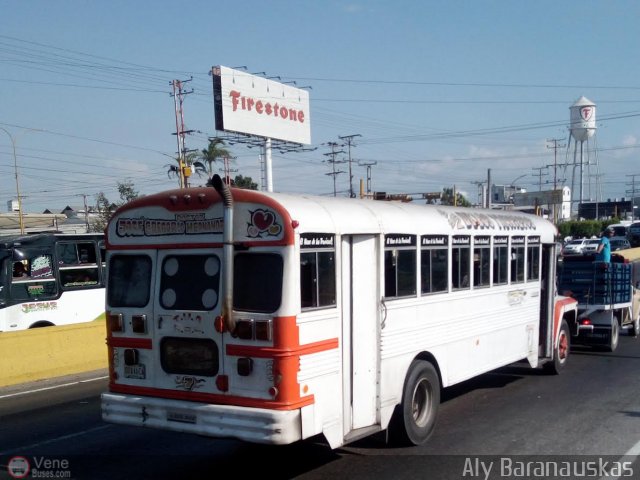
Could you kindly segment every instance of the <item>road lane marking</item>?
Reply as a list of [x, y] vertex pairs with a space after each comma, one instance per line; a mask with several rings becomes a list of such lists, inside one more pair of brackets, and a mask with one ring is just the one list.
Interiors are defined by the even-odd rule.
[[19, 453], [23, 454], [35, 448], [61, 441], [66, 440], [87, 434], [97, 432], [109, 428], [113, 427], [113, 425], [103, 425], [101, 426], [66, 435], [50, 439], [45, 441], [32, 444], [11, 449], [12, 450], [1, 451], [0, 455], [10, 455]]
[[95, 378], [84, 380], [46, 387], [21, 392], [11, 393], [13, 394], [0, 395], [0, 399], [8, 398], [40, 392], [54, 389], [59, 388], [81, 384], [99, 380], [103, 380], [109, 378], [108, 376], [102, 376]]
[[[640, 455], [640, 441], [639, 441], [629, 449], [618, 461], [619, 463], [625, 462], [634, 463], [637, 459], [638, 455]], [[598, 480], [618, 480], [624, 477], [624, 476], [605, 476]]]

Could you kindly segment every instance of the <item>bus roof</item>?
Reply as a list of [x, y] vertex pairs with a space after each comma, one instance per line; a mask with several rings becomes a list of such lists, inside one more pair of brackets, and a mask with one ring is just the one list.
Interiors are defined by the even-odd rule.
[[10, 235], [0, 236], [0, 248], [11, 248], [17, 245], [41, 246], [50, 244], [57, 239], [77, 240], [88, 239], [86, 240], [100, 239], [104, 238], [104, 233], [97, 233], [75, 234], [39, 233], [37, 234], [15, 235]]
[[377, 233], [404, 233], [425, 234], [446, 232], [456, 234], [490, 234], [511, 233], [534, 234], [544, 236], [544, 241], [553, 241], [557, 231], [550, 222], [534, 215], [517, 212], [410, 203], [285, 194], [265, 194], [284, 206], [294, 220], [299, 220], [299, 232], [335, 231], [340, 234]]
[[[423, 235], [431, 234], [510, 235], [539, 235], [543, 242], [553, 242], [557, 233], [555, 226], [550, 222], [534, 215], [520, 212], [368, 200], [317, 196], [302, 194], [271, 193], [231, 188], [235, 209], [255, 211], [263, 206], [268, 210], [277, 213], [283, 221], [283, 229], [288, 230], [292, 221], [296, 223], [296, 233], [374, 234], [381, 233], [387, 234], [396, 233]], [[128, 216], [149, 218], [149, 208], [156, 214], [162, 211], [176, 215], [187, 212], [210, 211], [215, 210], [214, 215], [221, 216], [222, 208], [218, 193], [211, 187], [198, 187], [185, 190], [172, 190], [139, 198], [123, 206], [117, 211], [112, 220]], [[244, 221], [237, 217], [233, 223]], [[110, 224], [110, 231], [115, 232]]]

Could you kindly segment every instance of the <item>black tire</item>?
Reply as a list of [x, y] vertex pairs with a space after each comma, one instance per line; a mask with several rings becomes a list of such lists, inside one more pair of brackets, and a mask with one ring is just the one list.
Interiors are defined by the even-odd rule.
[[554, 344], [553, 351], [553, 361], [546, 364], [545, 365], [549, 373], [557, 375], [560, 374], [566, 365], [569, 357], [571, 342], [571, 337], [569, 328], [566, 320], [562, 320], [559, 331], [557, 340]]
[[633, 322], [632, 324], [631, 335], [634, 337], [638, 337], [640, 334], [640, 311], [637, 317]]
[[619, 341], [619, 325], [616, 317], [614, 316], [612, 320], [612, 326], [610, 335], [609, 340], [609, 344], [606, 349], [608, 352], [613, 352], [617, 349]]
[[410, 367], [404, 385], [401, 405], [396, 408], [390, 429], [391, 439], [394, 444], [403, 446], [424, 444], [432, 434], [435, 427], [440, 401], [440, 381], [435, 368], [431, 363], [421, 360], [415, 360]]

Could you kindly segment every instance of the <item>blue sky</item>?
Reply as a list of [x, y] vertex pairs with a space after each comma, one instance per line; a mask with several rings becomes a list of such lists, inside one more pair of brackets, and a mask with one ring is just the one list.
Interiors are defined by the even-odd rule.
[[[359, 135], [352, 150], [354, 189], [367, 170], [357, 163], [372, 163], [372, 190], [399, 193], [434, 192], [453, 185], [476, 201], [477, 182], [484, 181], [490, 168], [494, 183], [548, 189], [553, 184], [553, 168], [540, 169], [555, 162], [549, 139], [563, 139], [557, 154], [558, 165], [572, 160], [573, 144], [568, 133], [569, 107], [583, 94], [597, 105], [598, 130], [586, 153], [592, 178], [585, 187], [585, 196], [597, 197], [596, 173], [604, 199], [628, 196], [632, 174], [639, 174], [640, 96], [637, 20], [640, 16], [640, 4], [633, 1], [360, 1], [125, 1], [0, 1], [0, 126], [10, 132], [16, 143], [21, 193], [27, 213], [82, 204], [82, 193], [91, 204], [100, 190], [116, 201], [116, 182], [130, 179], [142, 194], [177, 187], [177, 181], [166, 174], [176, 150], [174, 109], [170, 81], [190, 78], [194, 93], [185, 97], [185, 122], [196, 133], [187, 138], [187, 148], [203, 149], [215, 133], [210, 70], [213, 65], [240, 66], [310, 88], [312, 151], [282, 154], [274, 150], [273, 165], [274, 191], [333, 194], [333, 185], [327, 153], [340, 136]], [[16, 194], [10, 136], [0, 130], [0, 210]], [[233, 145], [234, 171], [260, 181], [258, 150]], [[337, 176], [337, 189], [344, 194], [350, 188], [347, 173]], [[557, 168], [557, 177], [571, 183], [572, 169]], [[206, 181], [195, 177], [194, 185]]]

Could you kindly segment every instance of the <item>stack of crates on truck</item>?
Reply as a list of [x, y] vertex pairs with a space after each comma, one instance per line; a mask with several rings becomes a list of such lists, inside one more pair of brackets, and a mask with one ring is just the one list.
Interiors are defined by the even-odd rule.
[[570, 325], [574, 344], [603, 346], [611, 352], [617, 348], [620, 328], [629, 328], [633, 336], [640, 334], [640, 317], [637, 306], [638, 300], [639, 296], [633, 283], [633, 275], [634, 265], [620, 255], [613, 255], [611, 263], [594, 261], [592, 257], [577, 257], [565, 260], [558, 271], [558, 287], [559, 293], [575, 298], [578, 302], [578, 317], [574, 325]]

